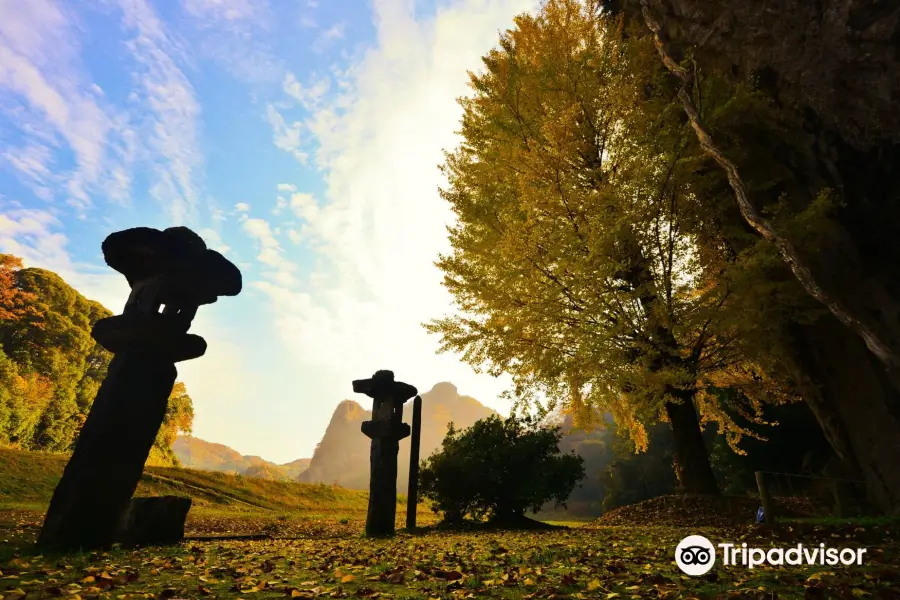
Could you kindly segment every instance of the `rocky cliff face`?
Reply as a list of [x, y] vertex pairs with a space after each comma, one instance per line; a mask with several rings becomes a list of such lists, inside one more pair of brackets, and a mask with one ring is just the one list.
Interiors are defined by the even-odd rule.
[[[334, 483], [353, 489], [367, 489], [369, 481], [369, 456], [370, 440], [361, 433], [360, 428], [362, 422], [371, 418], [371, 412], [353, 401], [346, 400], [338, 404], [321, 442], [317, 447], [308, 469], [298, 477], [298, 481], [311, 483], [315, 482]], [[478, 420], [495, 413], [473, 398], [461, 395], [452, 383], [439, 383], [428, 392], [421, 394], [423, 402], [420, 460], [439, 448], [451, 421], [458, 428], [468, 427]], [[401, 440], [398, 461], [398, 491], [405, 494], [408, 481], [410, 439]], [[404, 407], [404, 422], [412, 422], [412, 403], [408, 402]]]
[[344, 399], [336, 408], [328, 425], [321, 441], [317, 446], [308, 468], [297, 477], [297, 481], [308, 483], [335, 483], [353, 489], [367, 489], [368, 483], [369, 439], [362, 434], [360, 428], [361, 422], [371, 419], [371, 412], [364, 409], [356, 402]]

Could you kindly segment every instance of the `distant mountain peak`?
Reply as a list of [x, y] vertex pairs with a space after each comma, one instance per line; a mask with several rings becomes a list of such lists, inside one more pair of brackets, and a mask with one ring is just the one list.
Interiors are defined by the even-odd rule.
[[428, 394], [438, 395], [444, 397], [459, 397], [458, 388], [453, 383], [447, 382], [439, 382], [433, 386]]
[[[368, 487], [369, 473], [370, 440], [361, 433], [360, 426], [362, 422], [371, 418], [370, 410], [351, 400], [346, 400], [338, 404], [321, 441], [318, 445], [308, 468], [297, 479], [303, 482], [314, 482], [337, 483], [349, 488], [364, 489]], [[459, 395], [457, 387], [449, 382], [439, 382], [423, 395], [421, 444], [420, 455], [423, 459], [439, 447], [447, 431], [447, 424], [452, 421], [457, 428], [465, 428], [495, 412], [471, 397]], [[400, 454], [398, 462], [398, 491], [405, 492], [408, 475], [409, 451], [409, 438], [400, 441]], [[412, 402], [404, 404], [404, 421], [411, 424]]]
[[457, 387], [448, 381], [443, 381], [435, 384], [430, 390], [422, 394], [422, 400], [426, 402], [439, 402], [445, 404], [455, 404], [462, 398], [459, 394]]
[[350, 421], [359, 419], [367, 410], [358, 402], [353, 400], [342, 400], [337, 406], [332, 416], [331, 422], [342, 421]]

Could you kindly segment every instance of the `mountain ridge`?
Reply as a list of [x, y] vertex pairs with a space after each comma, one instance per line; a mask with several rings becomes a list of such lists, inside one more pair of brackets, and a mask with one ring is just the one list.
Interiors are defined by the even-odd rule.
[[277, 480], [284, 479], [293, 480], [308, 467], [310, 459], [302, 458], [283, 464], [278, 464], [254, 455], [242, 455], [225, 444], [207, 441], [187, 434], [177, 437], [171, 448], [183, 467], [200, 470], [240, 474], [246, 476]]

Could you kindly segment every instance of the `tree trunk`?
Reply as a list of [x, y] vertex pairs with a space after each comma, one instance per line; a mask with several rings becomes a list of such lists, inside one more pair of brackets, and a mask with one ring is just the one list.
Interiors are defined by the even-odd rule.
[[[676, 475], [683, 490], [688, 493], [719, 494], [719, 490], [711, 469], [708, 452], [704, 443], [694, 400], [695, 390], [673, 389], [668, 390], [682, 402], [667, 402], [665, 406], [676, 444]], [[658, 298], [654, 291], [653, 276], [647, 259], [633, 237], [624, 236], [622, 240], [625, 267], [618, 275], [633, 286], [635, 290], [643, 290], [639, 297], [639, 302], [647, 315], [655, 315]], [[651, 325], [654, 338], [660, 346], [654, 349], [649, 368], [653, 373], [667, 366], [687, 367], [680, 353], [680, 347], [670, 328], [658, 322]]]
[[709, 454], [703, 439], [699, 421], [693, 398], [694, 392], [684, 393], [680, 403], [667, 402], [665, 407], [675, 441], [676, 457], [676, 475], [684, 492], [690, 493], [719, 495], [719, 490], [709, 460]]
[[867, 492], [872, 502], [887, 514], [900, 514], [900, 395], [887, 374], [861, 343], [831, 319], [823, 319], [815, 324], [804, 328], [803, 333], [806, 352], [801, 354], [801, 366], [818, 385], [818, 390], [804, 395], [806, 400], [838, 455], [854, 464], [866, 482]]

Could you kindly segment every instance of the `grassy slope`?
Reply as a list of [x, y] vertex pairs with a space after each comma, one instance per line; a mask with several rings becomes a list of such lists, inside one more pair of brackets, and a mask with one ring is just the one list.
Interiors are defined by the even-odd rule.
[[[196, 507], [248, 509], [283, 512], [303, 511], [346, 512], [350, 513], [366, 510], [367, 493], [323, 484], [306, 484], [258, 479], [223, 473], [176, 468], [148, 467], [135, 494], [141, 496], [174, 494], [192, 497]], [[66, 456], [50, 454], [0, 449], [0, 506], [47, 505], [65, 466]]]

